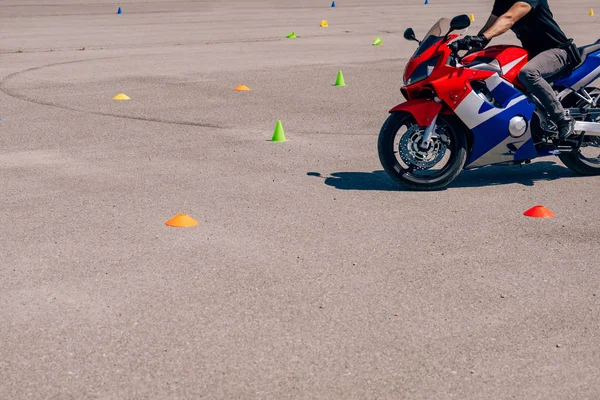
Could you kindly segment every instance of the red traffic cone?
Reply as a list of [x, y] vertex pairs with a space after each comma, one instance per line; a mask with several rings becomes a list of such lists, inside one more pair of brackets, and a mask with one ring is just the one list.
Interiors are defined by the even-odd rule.
[[543, 206], [539, 205], [536, 206], [524, 212], [524, 215], [529, 217], [538, 218], [551, 218], [555, 217], [555, 214], [550, 210]]

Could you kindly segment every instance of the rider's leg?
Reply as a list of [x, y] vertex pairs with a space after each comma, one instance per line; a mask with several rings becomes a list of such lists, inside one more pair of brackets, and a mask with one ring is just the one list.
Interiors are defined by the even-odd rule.
[[559, 133], [559, 137], [563, 139], [574, 133], [574, 121], [566, 114], [551, 85], [545, 79], [554, 75], [568, 65], [568, 55], [566, 50], [560, 49], [552, 49], [541, 53], [535, 57], [524, 66], [519, 74], [519, 78], [522, 84], [533, 94], [537, 97], [547, 110], [558, 127]]

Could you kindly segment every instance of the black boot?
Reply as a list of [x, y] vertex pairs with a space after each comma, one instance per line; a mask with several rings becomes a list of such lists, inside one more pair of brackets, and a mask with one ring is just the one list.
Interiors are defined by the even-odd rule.
[[575, 120], [570, 117], [564, 117], [559, 119], [556, 123], [558, 130], [558, 136], [560, 140], [563, 140], [575, 133]]

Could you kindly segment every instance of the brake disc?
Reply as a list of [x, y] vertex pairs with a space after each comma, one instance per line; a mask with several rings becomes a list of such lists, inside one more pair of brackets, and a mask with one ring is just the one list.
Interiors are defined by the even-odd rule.
[[412, 125], [403, 135], [399, 144], [399, 153], [403, 162], [420, 170], [426, 170], [431, 168], [440, 162], [444, 157], [447, 147], [446, 143], [440, 139], [440, 136], [436, 135], [432, 137], [426, 150], [420, 150], [419, 145], [423, 137], [424, 130], [416, 125]]

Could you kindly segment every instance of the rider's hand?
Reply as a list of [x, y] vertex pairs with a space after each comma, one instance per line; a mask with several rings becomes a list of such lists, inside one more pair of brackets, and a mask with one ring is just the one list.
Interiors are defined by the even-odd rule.
[[485, 48], [490, 41], [485, 35], [481, 35], [477, 36], [466, 36], [458, 40], [451, 44], [454, 49], [458, 50], [481, 50]]

